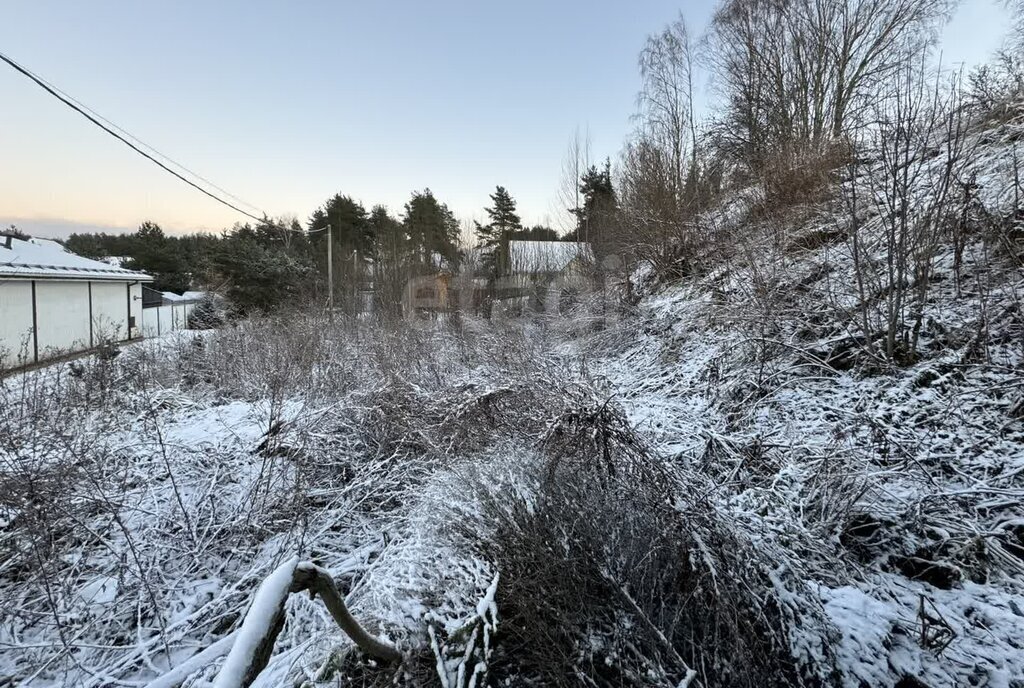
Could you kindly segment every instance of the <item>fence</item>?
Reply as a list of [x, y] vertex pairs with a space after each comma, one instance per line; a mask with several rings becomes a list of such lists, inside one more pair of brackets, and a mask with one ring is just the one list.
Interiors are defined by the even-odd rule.
[[196, 303], [183, 303], [179, 304], [155, 306], [143, 309], [142, 326], [142, 334], [146, 337], [156, 337], [177, 330], [187, 329], [189, 316], [195, 308]]

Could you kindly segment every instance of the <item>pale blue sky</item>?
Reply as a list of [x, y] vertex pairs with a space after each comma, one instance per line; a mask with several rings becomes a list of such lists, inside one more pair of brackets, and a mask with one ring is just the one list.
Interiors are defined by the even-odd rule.
[[[0, 50], [163, 152], [272, 215], [295, 214], [302, 220], [329, 195], [341, 191], [369, 205], [382, 202], [398, 214], [412, 190], [429, 187], [463, 219], [481, 217], [495, 184], [507, 186], [519, 202], [524, 222], [553, 222], [562, 155], [576, 126], [590, 128], [595, 157], [615, 156], [629, 129], [637, 86], [636, 57], [646, 38], [682, 12], [696, 34], [705, 26], [715, 3], [705, 0], [441, 2], [70, 1], [0, 0]], [[242, 218], [154, 167], [4, 65], [0, 67], [0, 224], [15, 223], [32, 233], [66, 232], [68, 228], [130, 228], [149, 218], [172, 230], [221, 229]], [[945, 62], [977, 63], [998, 46], [1007, 24], [1005, 12], [992, 0], [965, 0], [944, 37]]]

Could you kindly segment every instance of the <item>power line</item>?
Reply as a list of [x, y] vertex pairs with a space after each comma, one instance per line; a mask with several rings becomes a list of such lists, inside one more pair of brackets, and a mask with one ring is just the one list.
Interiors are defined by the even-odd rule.
[[[79, 106], [106, 124], [110, 126], [139, 145], [184, 171], [237, 202], [259, 213], [263, 213], [263, 210], [239, 197], [199, 174], [148, 144], [121, 127], [90, 108], [89, 106], [83, 103], [50, 82], [46, 82], [52, 89]], [[41, 81], [46, 81], [40, 78]]]
[[[218, 202], [243, 215], [259, 222], [266, 222], [280, 229], [288, 231], [297, 231], [269, 221], [267, 214], [258, 208], [238, 198], [163, 154], [115, 124], [50, 84], [0, 51], [0, 60], [6, 63], [67, 106], [136, 152], [185, 183]], [[238, 202], [262, 213], [262, 217], [253, 214], [224, 199], [194, 182], [145, 151], [140, 146], [147, 148], [168, 161]], [[139, 145], [132, 142], [129, 138], [135, 140]]]

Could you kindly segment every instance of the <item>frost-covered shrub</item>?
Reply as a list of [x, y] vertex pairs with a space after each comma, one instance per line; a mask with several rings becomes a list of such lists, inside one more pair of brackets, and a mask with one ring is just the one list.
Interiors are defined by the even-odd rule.
[[968, 77], [970, 103], [984, 119], [998, 122], [1010, 120], [1019, 115], [1024, 107], [1024, 63], [1018, 50], [1003, 50], [996, 54], [995, 59], [974, 69]]
[[826, 628], [810, 603], [802, 608], [779, 598], [777, 565], [743, 538], [701, 498], [709, 486], [695, 475], [676, 473], [649, 453], [619, 411], [606, 402], [596, 401], [567, 410], [549, 426], [543, 457], [535, 457], [523, 473], [532, 477], [532, 492], [481, 490], [487, 534], [479, 547], [502, 575], [496, 598], [503, 629], [491, 671], [496, 678], [530, 677], [543, 685], [677, 685], [691, 677], [703, 686], [811, 685], [829, 667], [822, 655], [817, 666], [797, 666], [789, 638], [798, 626]]
[[840, 170], [846, 163], [851, 153], [847, 146], [840, 144], [831, 145], [823, 151], [816, 146], [807, 144], [789, 144], [770, 155], [764, 165], [761, 175], [764, 196], [761, 205], [755, 210], [766, 213], [790, 209], [798, 205], [819, 203], [829, 198], [835, 192], [834, 183]]

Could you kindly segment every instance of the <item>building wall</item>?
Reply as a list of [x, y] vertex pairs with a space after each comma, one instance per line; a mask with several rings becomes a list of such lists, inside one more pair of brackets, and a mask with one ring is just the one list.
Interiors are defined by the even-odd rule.
[[421, 310], [432, 311], [442, 311], [448, 307], [448, 298], [449, 276], [444, 274], [415, 277], [408, 280], [403, 291], [403, 309], [406, 315], [411, 315]]
[[[107, 341], [121, 341], [140, 336], [142, 323], [141, 284], [115, 281], [23, 279], [19, 280], [0, 280], [0, 367], [11, 368], [91, 348]], [[35, 315], [37, 332], [33, 333], [33, 282], [35, 286]], [[136, 328], [129, 333], [128, 324], [129, 313], [135, 317]]]
[[128, 338], [134, 338], [143, 336], [142, 333], [143, 309], [142, 304], [142, 284], [137, 282], [135, 283], [130, 283], [128, 288], [130, 296], [130, 314], [132, 318], [133, 326]]
[[143, 309], [142, 322], [142, 335], [145, 337], [157, 337], [171, 330], [169, 324], [172, 318], [171, 306], [158, 306]]
[[188, 318], [194, 309], [196, 304], [190, 303], [187, 304], [184, 304], [172, 306], [173, 312], [173, 320], [175, 329], [188, 329]]
[[92, 305], [93, 345], [114, 341], [124, 341], [127, 337], [128, 297], [128, 288], [124, 282], [114, 282], [106, 283], [92, 282]]
[[32, 307], [31, 282], [26, 280], [0, 280], [0, 369], [16, 367], [30, 363], [34, 360], [34, 351], [32, 337]]
[[36, 318], [38, 330], [38, 351], [40, 360], [68, 352], [90, 348], [89, 294], [87, 281], [58, 281], [36, 280]]

